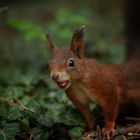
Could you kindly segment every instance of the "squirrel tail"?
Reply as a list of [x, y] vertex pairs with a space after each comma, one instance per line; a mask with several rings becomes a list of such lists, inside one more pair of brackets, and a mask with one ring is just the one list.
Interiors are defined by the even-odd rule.
[[127, 61], [136, 60], [140, 61], [140, 20], [139, 16], [140, 12], [140, 1], [138, 0], [128, 0], [124, 2], [124, 7], [125, 11], [124, 9], [125, 23], [125, 34], [127, 41], [127, 45], [126, 43], [127, 49], [127, 55], [126, 57]]

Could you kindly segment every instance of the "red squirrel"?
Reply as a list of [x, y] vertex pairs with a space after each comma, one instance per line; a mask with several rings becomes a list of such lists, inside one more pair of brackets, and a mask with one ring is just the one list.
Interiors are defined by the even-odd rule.
[[115, 126], [115, 122], [119, 112], [120, 107], [124, 102], [128, 102], [132, 100], [140, 100], [140, 63], [137, 61], [132, 61], [122, 64], [113, 64], [115, 65], [107, 64], [102, 64], [96, 61], [95, 59], [85, 58], [83, 53], [84, 45], [84, 25], [74, 32], [71, 42], [70, 47], [64, 48], [57, 48], [50, 34], [46, 34], [47, 39], [49, 48], [52, 54], [52, 58], [49, 62], [50, 76], [61, 89], [65, 90], [65, 92], [68, 97], [79, 110], [82, 114], [87, 124], [87, 128], [92, 131], [93, 127], [93, 119], [90, 113], [89, 106], [89, 102], [92, 101], [96, 102], [102, 109], [105, 120], [105, 125], [103, 129], [103, 133], [108, 139], [110, 133], [114, 132]]

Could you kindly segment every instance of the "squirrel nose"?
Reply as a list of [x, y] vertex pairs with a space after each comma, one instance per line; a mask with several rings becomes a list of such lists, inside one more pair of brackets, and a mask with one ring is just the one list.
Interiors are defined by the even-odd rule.
[[52, 77], [53, 80], [56, 81], [58, 80], [59, 76], [59, 74], [53, 74]]

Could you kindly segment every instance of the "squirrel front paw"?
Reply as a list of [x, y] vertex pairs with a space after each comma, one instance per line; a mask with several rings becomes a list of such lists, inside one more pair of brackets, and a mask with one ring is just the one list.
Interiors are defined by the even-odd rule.
[[104, 139], [105, 140], [109, 140], [115, 135], [115, 131], [114, 126], [110, 127], [112, 126], [108, 127], [110, 126], [107, 127], [107, 126], [103, 128], [102, 131]]
[[113, 137], [115, 133], [115, 129], [109, 129], [111, 130], [104, 128], [103, 127], [102, 131], [104, 139], [105, 140], [109, 140]]

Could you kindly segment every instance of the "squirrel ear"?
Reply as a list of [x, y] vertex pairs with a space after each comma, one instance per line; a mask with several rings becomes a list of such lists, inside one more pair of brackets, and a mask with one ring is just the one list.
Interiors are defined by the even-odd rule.
[[76, 30], [73, 35], [71, 43], [71, 49], [74, 54], [79, 58], [82, 58], [83, 57], [83, 53], [84, 41], [83, 36], [84, 38], [84, 31], [83, 33], [85, 26], [82, 26]]
[[52, 38], [49, 32], [47, 32], [46, 35], [46, 37], [48, 41], [48, 45], [51, 52], [53, 52], [54, 51], [56, 47], [55, 48], [55, 43], [54, 43]]

